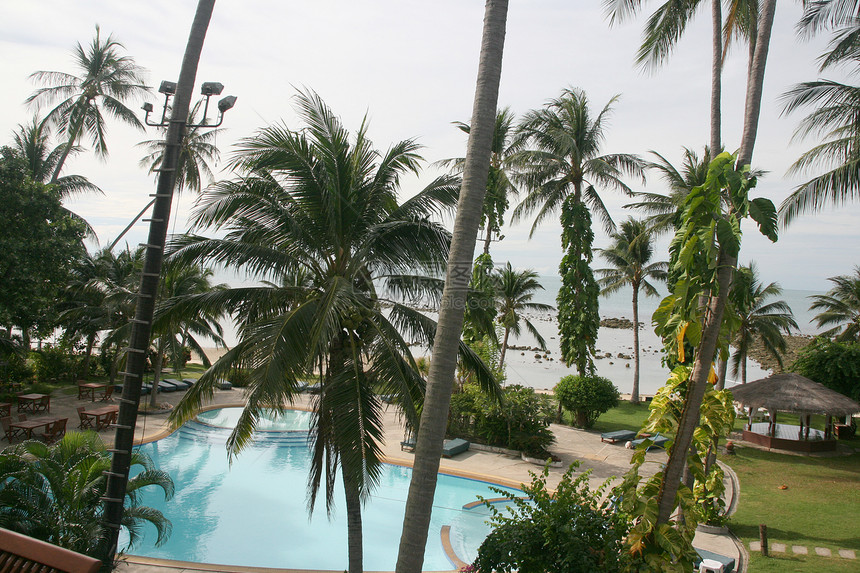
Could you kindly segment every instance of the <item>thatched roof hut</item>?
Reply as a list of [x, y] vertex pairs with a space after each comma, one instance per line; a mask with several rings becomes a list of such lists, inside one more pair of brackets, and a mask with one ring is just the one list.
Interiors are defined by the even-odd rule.
[[776, 411], [818, 414], [833, 416], [849, 416], [860, 412], [860, 404], [849, 398], [801, 375], [792, 372], [772, 375], [766, 378], [729, 388], [733, 395], [735, 401], [752, 408], [764, 408], [770, 411]]

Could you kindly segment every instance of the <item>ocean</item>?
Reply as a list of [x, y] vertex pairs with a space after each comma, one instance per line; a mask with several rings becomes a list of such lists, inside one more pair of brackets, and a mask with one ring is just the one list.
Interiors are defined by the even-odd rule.
[[[550, 391], [563, 376], [576, 373], [575, 369], [568, 368], [561, 363], [556, 313], [530, 313], [529, 318], [547, 342], [549, 360], [544, 358], [544, 352], [538, 357], [534, 351], [508, 350], [506, 357], [506, 383], [523, 385]], [[640, 333], [640, 395], [654, 394], [666, 381], [670, 370], [661, 365], [662, 341], [654, 332], [651, 317], [665, 293], [658, 297], [647, 297], [640, 293], [640, 321], [645, 324]], [[596, 349], [599, 356], [610, 354], [611, 358], [595, 359], [597, 374], [612, 380], [621, 393], [631, 393], [633, 380], [633, 360], [618, 357], [619, 353], [633, 357], [633, 331], [600, 327]], [[811, 321], [815, 313], [809, 312], [809, 296], [823, 293], [811, 291], [784, 289], [781, 297], [791, 307], [802, 334], [815, 334], [819, 331]], [[624, 318], [632, 320], [632, 289], [626, 288], [608, 296], [600, 296], [599, 311], [602, 318]], [[562, 281], [558, 275], [543, 275], [538, 278], [545, 290], [537, 291], [534, 301], [555, 306], [557, 293]], [[769, 370], [761, 368], [755, 361], [748, 360], [747, 380], [754, 380], [772, 374]], [[247, 283], [232, 275], [217, 273], [216, 281], [236, 286]], [[225, 339], [230, 347], [237, 342], [236, 330], [232, 324], [225, 324]], [[526, 334], [522, 338], [509, 341], [511, 345], [534, 347], [538, 344]], [[728, 379], [726, 385], [732, 385], [735, 381]]]

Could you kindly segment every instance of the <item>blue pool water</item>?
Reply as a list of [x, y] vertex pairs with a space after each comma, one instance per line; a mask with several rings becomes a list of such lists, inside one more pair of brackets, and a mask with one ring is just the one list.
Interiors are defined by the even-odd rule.
[[[135, 555], [196, 562], [266, 567], [342, 570], [347, 569], [347, 533], [342, 490], [335, 493], [336, 506], [330, 520], [326, 518], [324, 498], [320, 497], [314, 515], [308, 516], [306, 491], [309, 462], [307, 435], [308, 413], [295, 411], [263, 425], [269, 431], [256, 433], [255, 441], [229, 465], [224, 444], [241, 410], [235, 407], [205, 412], [198, 417], [202, 423], [190, 422], [166, 438], [141, 446], [158, 467], [168, 472], [175, 483], [176, 495], [166, 504], [159, 492], [150, 487], [141, 503], [162, 510], [174, 526], [170, 539], [161, 547], [154, 547], [155, 530], [148, 525], [143, 542], [126, 552]], [[424, 564], [424, 570], [449, 570], [454, 568], [441, 547], [440, 532], [443, 525], [451, 525], [451, 543], [457, 555], [468, 562], [473, 561], [479, 545], [489, 532], [487, 509], [482, 505], [468, 511], [462, 507], [480, 497], [497, 497], [488, 483], [439, 474]], [[395, 566], [411, 469], [387, 464], [380, 483], [363, 509], [364, 563], [365, 570], [392, 571]]]

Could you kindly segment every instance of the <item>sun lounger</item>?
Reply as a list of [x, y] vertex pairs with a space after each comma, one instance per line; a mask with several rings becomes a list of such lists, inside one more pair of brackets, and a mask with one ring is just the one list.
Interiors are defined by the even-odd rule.
[[615, 444], [618, 441], [626, 442], [632, 440], [636, 437], [636, 432], [628, 430], [615, 430], [617, 431], [606, 432], [601, 434], [601, 442], [608, 441]]
[[723, 573], [734, 573], [736, 565], [734, 558], [729, 557], [718, 554], [702, 549], [694, 548], [699, 555], [699, 559], [695, 562], [696, 570], [698, 571], [699, 566], [702, 561], [707, 559], [713, 561], [715, 561], [721, 564]]
[[189, 385], [189, 387], [194, 385], [197, 381], [196, 379], [184, 378], [186, 379], [182, 379], [183, 382]]
[[456, 438], [449, 440], [444, 440], [443, 446], [442, 457], [452, 457], [458, 454], [468, 451], [471, 443], [460, 438]]
[[178, 390], [184, 390], [190, 388], [192, 384], [189, 383], [184, 380], [179, 380], [171, 378], [164, 379], [165, 382], [172, 384], [177, 387]]
[[664, 447], [669, 438], [658, 434], [648, 438], [640, 438], [627, 443], [631, 444], [630, 447], [634, 449], [636, 448], [647, 440], [652, 441], [648, 448], [649, 450], [652, 448], [660, 448]]
[[221, 390], [231, 390], [233, 387], [232, 383], [228, 381], [224, 380], [217, 383], [217, 387]]
[[176, 391], [177, 387], [161, 379], [158, 383], [158, 391], [163, 393], [167, 393]]
[[162, 388], [161, 384], [170, 385], [173, 389], [172, 391], [184, 390], [185, 386], [177, 381], [173, 379], [164, 379], [159, 382], [159, 387]]
[[[142, 384], [141, 389], [141, 395], [147, 395], [151, 392], [152, 388], [151, 384]], [[123, 384], [115, 384], [114, 387], [114, 391], [121, 394], [123, 390]]]

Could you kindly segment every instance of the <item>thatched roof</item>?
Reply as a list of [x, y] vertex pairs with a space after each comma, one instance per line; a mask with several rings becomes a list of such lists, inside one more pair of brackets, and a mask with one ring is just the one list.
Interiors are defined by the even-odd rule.
[[798, 374], [788, 372], [774, 375], [742, 385], [737, 385], [730, 388], [735, 401], [752, 408], [762, 407], [769, 410], [789, 412], [812, 413], [839, 416], [847, 416], [860, 412], [860, 405], [852, 399]]

